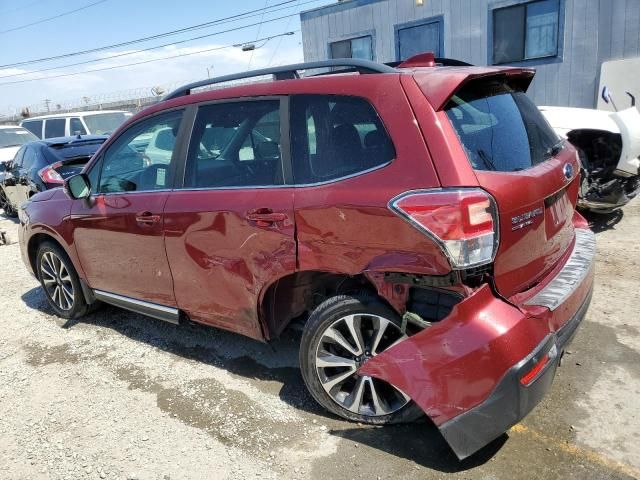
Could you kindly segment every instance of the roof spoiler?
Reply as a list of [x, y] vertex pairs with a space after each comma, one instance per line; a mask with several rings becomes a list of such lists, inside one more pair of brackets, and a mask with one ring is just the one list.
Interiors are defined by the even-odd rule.
[[414, 78], [422, 92], [436, 111], [442, 110], [454, 95], [470, 82], [483, 79], [490, 80], [501, 80], [522, 91], [527, 91], [535, 75], [535, 70], [526, 68], [480, 67], [455, 68], [435, 70], [427, 75], [414, 74]]

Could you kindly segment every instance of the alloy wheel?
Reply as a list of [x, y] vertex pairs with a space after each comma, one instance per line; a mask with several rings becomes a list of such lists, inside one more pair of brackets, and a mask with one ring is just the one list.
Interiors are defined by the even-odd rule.
[[398, 411], [410, 402], [410, 397], [388, 383], [372, 377], [358, 375], [357, 371], [362, 364], [401, 341], [407, 337], [394, 322], [377, 315], [367, 314], [357, 314], [343, 317], [335, 321], [324, 330], [317, 347], [315, 357], [315, 366], [318, 377], [324, 390], [337, 404], [355, 414], [375, 417], [388, 415]]
[[72, 309], [74, 304], [74, 289], [68, 269], [62, 260], [54, 253], [50, 251], [46, 251], [42, 256], [40, 263], [40, 276], [44, 287], [50, 299], [63, 311], [68, 311]]

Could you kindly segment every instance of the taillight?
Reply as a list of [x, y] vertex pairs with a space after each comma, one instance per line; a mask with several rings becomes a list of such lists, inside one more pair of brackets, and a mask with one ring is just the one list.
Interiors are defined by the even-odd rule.
[[64, 184], [64, 180], [62, 177], [55, 169], [62, 165], [59, 162], [45, 167], [39, 170], [38, 174], [43, 181], [43, 182], [51, 184]]
[[433, 238], [442, 248], [454, 269], [464, 269], [484, 265], [492, 262], [498, 247], [498, 221], [496, 204], [492, 197], [481, 189], [471, 188], [467, 189], [450, 189], [413, 191], [402, 194], [391, 201], [389, 205], [392, 210], [410, 222], [417, 228]]

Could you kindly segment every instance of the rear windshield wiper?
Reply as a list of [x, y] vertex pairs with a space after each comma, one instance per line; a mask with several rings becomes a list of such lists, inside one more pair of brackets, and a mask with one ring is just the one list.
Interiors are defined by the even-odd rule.
[[545, 159], [549, 158], [554, 157], [560, 153], [563, 150], [564, 146], [564, 140], [562, 140], [555, 144], [554, 146], [550, 147], [546, 150], [544, 155]]
[[476, 151], [478, 155], [484, 163], [486, 167], [490, 170], [495, 171], [497, 170], [495, 164], [486, 152], [482, 149], [477, 149]]

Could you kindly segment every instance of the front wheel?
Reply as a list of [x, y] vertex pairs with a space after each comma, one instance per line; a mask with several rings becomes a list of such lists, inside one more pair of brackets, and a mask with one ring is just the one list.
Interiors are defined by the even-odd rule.
[[423, 414], [405, 393], [386, 382], [372, 377], [358, 375], [357, 371], [363, 363], [408, 337], [400, 329], [401, 322], [397, 314], [387, 306], [374, 297], [341, 295], [329, 299], [316, 308], [306, 324], [301, 342], [300, 361], [304, 381], [315, 400], [329, 411], [348, 420], [375, 425], [413, 421]]
[[78, 276], [68, 256], [59, 246], [51, 242], [45, 242], [40, 247], [37, 254], [37, 274], [48, 302], [58, 316], [67, 319], [74, 319], [85, 315], [89, 309], [83, 295]]
[[0, 206], [4, 211], [6, 216], [11, 217], [17, 217], [17, 211], [13, 207], [6, 194], [3, 188], [0, 188]]

